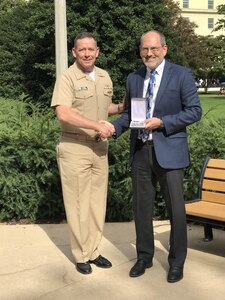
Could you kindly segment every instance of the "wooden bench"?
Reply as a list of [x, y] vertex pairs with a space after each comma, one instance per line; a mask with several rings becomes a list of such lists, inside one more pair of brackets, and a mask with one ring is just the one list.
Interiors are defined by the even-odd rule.
[[204, 163], [202, 169], [199, 180], [198, 193], [198, 198], [189, 202], [186, 202], [185, 206], [187, 218], [187, 220], [191, 221], [195, 221], [204, 224], [204, 241], [211, 241], [213, 238], [213, 234], [212, 227], [225, 227], [225, 160], [221, 159], [217, 159], [207, 158]]

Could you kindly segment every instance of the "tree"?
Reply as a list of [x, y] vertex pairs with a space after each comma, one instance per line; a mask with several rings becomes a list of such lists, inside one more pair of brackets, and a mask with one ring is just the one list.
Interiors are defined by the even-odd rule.
[[107, 69], [112, 77], [114, 85], [114, 91], [117, 98], [123, 97], [125, 80], [128, 74], [138, 68], [142, 63], [139, 57], [138, 49], [140, 37], [142, 33], [148, 30], [153, 29], [159, 30], [165, 34], [169, 48], [167, 58], [173, 62], [182, 64], [193, 69], [195, 74], [197, 73], [198, 64], [201, 63], [203, 50], [198, 48], [198, 37], [194, 32], [195, 25], [187, 21], [181, 17], [181, 10], [177, 4], [171, 0], [165, 0], [161, 1], [155, 0], [148, 1], [120, 0], [105, 0], [107, 1], [97, 0], [93, 6], [92, 1], [88, 0], [84, 2], [67, 0], [67, 5], [69, 9], [68, 18], [68, 40], [71, 41], [70, 47], [72, 47], [73, 39], [74, 35], [81, 31], [89, 31], [94, 32], [99, 42], [101, 53], [98, 62], [99, 66]]
[[208, 86], [210, 86], [213, 81], [218, 80], [224, 76], [225, 72], [225, 37], [223, 36], [219, 36], [214, 38], [210, 37], [204, 37], [203, 39], [204, 51], [205, 51], [204, 56], [204, 65], [200, 66], [196, 75], [200, 78], [204, 79], [205, 83], [206, 93], [207, 91]]
[[[200, 62], [201, 48], [198, 48], [198, 40], [194, 32], [194, 25], [185, 21], [181, 16], [181, 12], [177, 4], [170, 0], [96, 0], [93, 4], [93, 0], [67, 0], [68, 50], [72, 49], [74, 36], [83, 31], [89, 31], [95, 34], [101, 50], [97, 65], [109, 71], [113, 81], [115, 100], [118, 101], [123, 97], [125, 80], [128, 74], [139, 67], [142, 63], [138, 53], [139, 40], [142, 33], [153, 28], [163, 32], [167, 38], [169, 48], [168, 59], [196, 70]], [[9, 97], [19, 96], [23, 93], [45, 105], [49, 106], [55, 78], [54, 4], [52, 0], [32, 0], [28, 1], [22, 0], [4, 0], [1, 4], [3, 11], [0, 16], [0, 96]], [[69, 64], [74, 60], [69, 54]]]
[[[198, 78], [202, 78], [205, 83], [205, 91], [207, 92], [208, 85], [209, 87], [213, 81], [217, 80], [222, 77], [225, 72], [225, 39], [223, 35], [214, 38], [210, 36], [198, 36], [192, 33], [194, 28], [196, 24], [192, 23], [188, 26], [185, 25], [185, 21], [184, 18], [179, 26], [183, 44], [181, 47], [182, 48], [183, 64], [190, 67], [193, 71], [194, 75]], [[215, 31], [222, 29], [224, 25], [224, 20], [220, 18], [218, 25], [215, 29]], [[218, 13], [224, 14], [225, 10], [225, 5], [218, 6]]]
[[[23, 0], [17, 1], [5, 0], [1, 5], [3, 10], [0, 16], [0, 92], [0, 96], [9, 97], [16, 97], [22, 94], [28, 95], [30, 97], [39, 101], [43, 101], [49, 100], [52, 90], [55, 70], [54, 47], [54, 4], [50, 1], [28, 1]], [[49, 101], [45, 104], [49, 105]]]
[[11, 95], [22, 94], [24, 91], [24, 75], [22, 71], [22, 67], [26, 50], [26, 45], [27, 39], [24, 33], [26, 15], [23, 8], [24, 8], [25, 2], [21, 1], [10, 1], [4, 0], [0, 5], [1, 10], [0, 17], [0, 32], [1, 30], [0, 39], [0, 96], [10, 97]]
[[[208, 87], [215, 79], [219, 80], [224, 80], [225, 72], [225, 35], [221, 35], [214, 38], [210, 37], [202, 37], [202, 47], [204, 50], [204, 56], [203, 64], [199, 65], [199, 70], [198, 68], [197, 76], [205, 80], [206, 84], [206, 92]], [[223, 30], [225, 27], [225, 5], [219, 5], [216, 12], [224, 17], [219, 19], [214, 30], [215, 31]]]
[[217, 8], [217, 13], [224, 16], [222, 17], [224, 18], [219, 19], [217, 23], [216, 22], [216, 26], [214, 30], [215, 31], [224, 30], [225, 28], [225, 4], [221, 4], [223, 5], [219, 5]]
[[24, 0], [1, 0], [0, 7], [0, 15], [5, 14], [3, 13], [8, 12], [12, 10], [16, 7], [24, 2]]

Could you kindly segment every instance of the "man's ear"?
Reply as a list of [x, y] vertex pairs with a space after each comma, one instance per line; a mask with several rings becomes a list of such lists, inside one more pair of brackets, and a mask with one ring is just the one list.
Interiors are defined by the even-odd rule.
[[74, 58], [76, 58], [76, 52], [75, 48], [72, 48], [72, 51], [71, 51]]
[[100, 47], [97, 47], [96, 52], [96, 59], [99, 55], [100, 49], [98, 48]]

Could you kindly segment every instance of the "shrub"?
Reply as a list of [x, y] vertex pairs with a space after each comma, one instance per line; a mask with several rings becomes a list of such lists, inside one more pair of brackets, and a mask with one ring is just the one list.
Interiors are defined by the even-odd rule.
[[0, 99], [0, 144], [1, 142], [0, 154], [0, 220], [19, 219], [27, 218], [33, 221], [44, 218], [52, 218], [61, 215], [63, 212], [62, 199], [58, 172], [56, 163], [55, 152], [55, 147], [59, 131], [58, 124], [53, 116], [55, 114], [50, 110], [41, 110], [38, 106], [19, 101]]
[[[197, 197], [198, 181], [203, 161], [208, 156], [215, 158], [220, 158], [225, 159], [225, 119], [214, 120], [204, 117], [201, 121], [188, 127], [188, 137], [191, 163], [189, 167], [185, 169], [184, 176], [184, 196], [185, 200], [193, 199]], [[127, 166], [129, 158], [129, 134], [128, 132], [115, 141], [110, 142], [109, 154], [110, 172], [108, 202], [107, 220], [113, 221], [128, 220], [133, 219], [132, 198], [130, 171]], [[163, 198], [158, 185], [154, 209], [155, 218], [162, 219], [168, 218], [168, 216]]]
[[201, 122], [199, 122], [189, 127], [188, 126], [190, 156], [191, 162], [190, 167], [185, 170], [184, 194], [186, 200], [193, 199], [197, 196], [198, 181], [202, 166], [203, 162], [207, 156], [214, 158], [218, 158], [225, 159], [225, 119], [220, 119], [216, 120], [203, 117]]
[[109, 150], [109, 174], [108, 197], [107, 208], [106, 221], [129, 221], [133, 219], [132, 198], [131, 181], [129, 163], [129, 132], [127, 132], [119, 138], [115, 140], [110, 139]]
[[[57, 166], [55, 148], [60, 131], [59, 125], [51, 109], [44, 110], [38, 106], [22, 100], [0, 99], [0, 220], [23, 219], [29, 219], [32, 223], [41, 220], [52, 220], [65, 217], [60, 180]], [[109, 180], [108, 199], [106, 217], [106, 221], [128, 221], [133, 219], [132, 190], [129, 163], [129, 131], [116, 140], [109, 139]], [[214, 120], [204, 117], [202, 121], [188, 127], [191, 166], [185, 170], [184, 193], [185, 199], [191, 199], [197, 197], [197, 186], [202, 164], [206, 156], [225, 159], [225, 119]], [[154, 210], [155, 218], [163, 219], [168, 218], [164, 202], [158, 186]]]

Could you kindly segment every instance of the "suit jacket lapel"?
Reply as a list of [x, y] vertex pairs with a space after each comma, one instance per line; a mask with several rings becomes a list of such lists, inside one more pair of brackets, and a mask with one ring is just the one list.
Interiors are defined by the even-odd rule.
[[142, 98], [143, 96], [143, 91], [144, 83], [146, 72], [146, 67], [142, 67], [139, 71], [136, 84], [137, 84], [137, 89], [136, 87], [137, 95], [135, 95], [139, 98]]
[[155, 104], [156, 107], [159, 103], [163, 94], [164, 94], [166, 88], [170, 77], [171, 75], [172, 70], [171, 68], [171, 64], [167, 61], [165, 61], [165, 65], [164, 68], [160, 85], [158, 91]]

